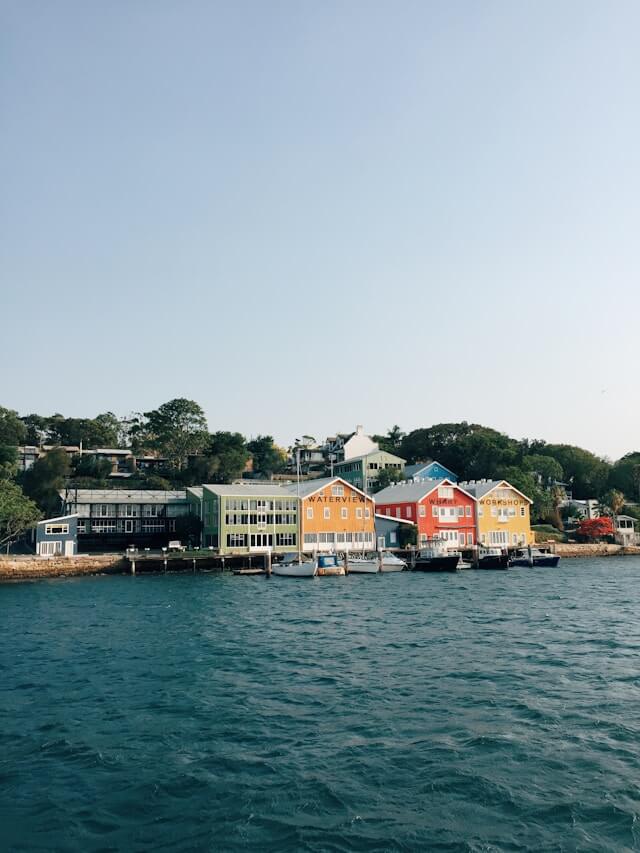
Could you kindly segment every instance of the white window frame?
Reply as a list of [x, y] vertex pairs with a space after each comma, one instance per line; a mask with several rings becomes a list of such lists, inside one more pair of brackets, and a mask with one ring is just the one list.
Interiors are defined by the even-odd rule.
[[313, 519], [313, 507], [308, 506], [306, 509], [306, 518], [309, 520]]
[[340, 485], [335, 485], [331, 487], [332, 496], [336, 497], [340, 497], [344, 496], [344, 486]]
[[419, 506], [419, 516], [424, 518], [425, 516], [426, 518], [426, 509], [425, 505], [421, 504]]
[[331, 516], [331, 511], [329, 507], [324, 507], [323, 510], [323, 519], [326, 520], [330, 520]]
[[69, 524], [47, 524], [45, 527], [45, 535], [69, 535]]
[[342, 507], [341, 510], [341, 518], [344, 519], [348, 519], [348, 508], [346, 507]]

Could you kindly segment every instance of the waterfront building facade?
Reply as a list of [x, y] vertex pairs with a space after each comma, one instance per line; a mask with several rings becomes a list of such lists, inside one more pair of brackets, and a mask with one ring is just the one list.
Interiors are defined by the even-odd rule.
[[64, 556], [74, 556], [77, 552], [77, 518], [76, 514], [71, 514], [43, 520], [37, 523], [36, 530], [36, 554], [43, 557]]
[[534, 543], [534, 536], [531, 530], [530, 515], [531, 499], [526, 496], [505, 480], [474, 480], [460, 483], [459, 486], [474, 496], [477, 502], [477, 536], [479, 544], [495, 547], [517, 547]]
[[267, 482], [263, 483], [245, 483], [226, 485], [208, 484], [187, 490], [187, 498], [194, 512], [198, 512], [202, 522], [202, 545], [221, 554], [238, 553], [264, 553], [268, 551], [295, 551], [298, 547], [298, 499], [287, 487]]
[[375, 532], [375, 504], [371, 497], [342, 478], [334, 477], [302, 482], [298, 485], [294, 485], [286, 487], [291, 495], [300, 498], [300, 520], [301, 550], [305, 552], [370, 551], [376, 549]]
[[458, 481], [458, 476], [439, 462], [434, 460], [426, 462], [422, 462], [410, 465], [406, 465], [404, 471], [404, 479], [412, 481], [418, 481], [432, 479], [447, 479], [455, 483]]
[[333, 473], [360, 489], [367, 492], [374, 489], [379, 475], [381, 471], [388, 468], [400, 473], [404, 471], [405, 460], [386, 451], [380, 450], [375, 450], [367, 454], [336, 463], [333, 467]]
[[391, 550], [405, 547], [403, 542], [402, 531], [407, 531], [415, 526], [414, 522], [404, 519], [385, 515], [376, 511], [375, 518], [375, 526], [377, 546], [378, 550], [389, 549]]
[[119, 551], [130, 547], [145, 548], [165, 547], [172, 540], [199, 539], [199, 524], [197, 518], [190, 515], [191, 509], [184, 490], [73, 489], [60, 492], [64, 513], [77, 515], [77, 531], [78, 551]]
[[476, 542], [476, 502], [474, 496], [447, 478], [439, 480], [428, 480], [411, 483], [406, 482], [390, 486], [376, 494], [376, 509], [379, 514], [409, 521], [416, 524], [418, 537], [417, 542], [418, 547], [424, 547], [429, 539], [437, 538], [446, 540], [450, 548], [455, 549], [474, 546]]

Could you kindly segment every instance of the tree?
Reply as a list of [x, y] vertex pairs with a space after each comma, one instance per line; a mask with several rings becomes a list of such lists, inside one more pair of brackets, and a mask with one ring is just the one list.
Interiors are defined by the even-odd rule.
[[247, 448], [253, 459], [253, 472], [267, 478], [283, 470], [286, 465], [286, 453], [276, 446], [271, 436], [264, 436], [258, 435], [255, 439], [247, 443]]
[[388, 431], [386, 435], [382, 436], [374, 435], [373, 440], [379, 445], [380, 449], [396, 455], [400, 453], [402, 442], [405, 436], [405, 434], [397, 424]]
[[114, 413], [108, 412], [93, 418], [65, 418], [61, 416], [54, 416], [49, 420], [48, 433], [48, 439], [50, 443], [66, 446], [78, 446], [82, 445], [85, 449], [117, 446], [119, 422]]
[[541, 485], [548, 487], [557, 482], [561, 482], [564, 475], [563, 469], [560, 464], [554, 457], [540, 454], [532, 454], [523, 456], [522, 466], [525, 470], [529, 471], [536, 475]]
[[250, 456], [244, 438], [241, 434], [221, 431], [211, 435], [208, 443], [200, 456], [190, 458], [186, 467], [182, 473], [182, 481], [184, 485], [192, 485], [205, 483], [220, 484], [230, 483], [242, 476]]
[[640, 499], [640, 452], [636, 451], [626, 455], [614, 463], [610, 472], [608, 484], [611, 488], [617, 489], [636, 500]]
[[17, 449], [12, 446], [0, 446], [0, 479], [14, 479], [17, 473], [18, 467], [18, 456]]
[[374, 493], [377, 493], [391, 485], [398, 482], [402, 479], [402, 472], [397, 469], [391, 468], [383, 468], [380, 472], [373, 486]]
[[25, 444], [35, 446], [40, 446], [47, 443], [49, 424], [50, 419], [36, 414], [31, 414], [21, 418], [22, 421], [26, 428]]
[[576, 531], [578, 536], [587, 540], [593, 541], [614, 535], [613, 521], [610, 517], [605, 516], [592, 519], [587, 519], [581, 522]]
[[624, 495], [621, 491], [614, 489], [610, 489], [601, 497], [601, 507], [603, 511], [603, 514], [609, 514], [615, 517], [620, 513], [625, 503], [625, 499]]
[[208, 440], [207, 422], [203, 410], [196, 402], [183, 398], [177, 398], [161, 405], [158, 409], [144, 413], [143, 420], [132, 427], [131, 431], [138, 444], [157, 450], [167, 457], [172, 465], [179, 470], [184, 467], [190, 455], [199, 453], [206, 445]]
[[406, 548], [417, 545], [418, 537], [418, 532], [416, 524], [407, 525], [409, 524], [400, 524], [398, 527], [399, 548]]
[[41, 516], [37, 506], [24, 495], [20, 486], [8, 480], [0, 480], [0, 546], [6, 545], [8, 550], [9, 545], [13, 542], [24, 532], [35, 525]]
[[15, 446], [24, 445], [27, 434], [27, 430], [25, 425], [19, 417], [17, 412], [6, 408], [0, 407], [0, 445], [7, 446]]
[[74, 485], [77, 485], [77, 478], [90, 479], [94, 484], [82, 487], [89, 488], [103, 487], [105, 483], [112, 471], [112, 464], [109, 460], [92, 455], [79, 455], [74, 458], [72, 463], [73, 469]]
[[609, 463], [586, 450], [572, 445], [549, 445], [544, 446], [546, 455], [552, 456], [562, 467], [565, 476], [572, 484], [573, 497], [577, 499], [587, 499], [601, 496], [606, 487], [611, 467]]
[[42, 458], [37, 460], [31, 468], [23, 476], [23, 488], [28, 497], [35, 501], [42, 511], [48, 515], [54, 515], [60, 511], [61, 500], [60, 493], [67, 485], [71, 472], [71, 465], [67, 452], [59, 447], [50, 451]]

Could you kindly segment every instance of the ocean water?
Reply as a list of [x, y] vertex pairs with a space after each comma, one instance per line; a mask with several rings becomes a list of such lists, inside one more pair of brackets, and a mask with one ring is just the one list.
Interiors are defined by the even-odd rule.
[[640, 558], [565, 561], [558, 569], [428, 575], [411, 573], [308, 580], [210, 575], [105, 577], [4, 585], [0, 587], [0, 851], [353, 851], [640, 850]]

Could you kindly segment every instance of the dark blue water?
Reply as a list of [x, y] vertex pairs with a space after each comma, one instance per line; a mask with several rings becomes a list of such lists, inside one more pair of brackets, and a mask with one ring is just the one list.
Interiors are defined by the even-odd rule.
[[404, 850], [630, 850], [640, 848], [640, 559], [565, 561], [559, 570], [519, 570], [442, 575], [400, 574], [307, 580], [223, 577], [211, 575], [98, 578], [0, 586], [0, 849], [33, 851]]

